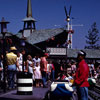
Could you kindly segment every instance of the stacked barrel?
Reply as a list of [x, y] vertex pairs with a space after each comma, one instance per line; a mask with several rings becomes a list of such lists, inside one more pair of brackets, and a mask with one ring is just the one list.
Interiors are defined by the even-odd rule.
[[27, 73], [21, 72], [17, 74], [17, 94], [20, 95], [31, 95], [33, 92], [33, 86], [32, 88], [33, 84], [32, 75], [31, 73]]

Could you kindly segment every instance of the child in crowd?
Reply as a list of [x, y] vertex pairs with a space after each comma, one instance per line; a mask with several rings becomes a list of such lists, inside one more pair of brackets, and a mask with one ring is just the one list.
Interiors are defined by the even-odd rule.
[[42, 78], [40, 68], [39, 62], [36, 62], [35, 71], [34, 72], [36, 84], [36, 87], [39, 87], [39, 84], [41, 84], [41, 80]]

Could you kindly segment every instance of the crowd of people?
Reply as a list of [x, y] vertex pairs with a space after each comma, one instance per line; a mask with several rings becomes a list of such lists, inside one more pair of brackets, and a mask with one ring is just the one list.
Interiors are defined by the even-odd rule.
[[[78, 54], [77, 58], [77, 62], [73, 60], [69, 61], [66, 65], [66, 62], [62, 63], [61, 64], [60, 60], [56, 63], [49, 59], [49, 60], [47, 59], [49, 55], [47, 54], [49, 53], [45, 53], [41, 56], [37, 54], [33, 57], [31, 57], [33, 56], [28, 54], [26, 58], [24, 55], [25, 55], [25, 50], [22, 50], [20, 53], [15, 46], [14, 46], [10, 48], [10, 52], [7, 52], [6, 57], [6, 68], [7, 80], [6, 80], [8, 84], [8, 88], [10, 89], [15, 88], [15, 83], [17, 79], [16, 77], [18, 73], [23, 72], [28, 73], [32, 73], [33, 85], [37, 87], [41, 87], [46, 88], [48, 86], [47, 83], [56, 80], [65, 80], [69, 81], [73, 83], [73, 86], [76, 85], [78, 86], [78, 93], [83, 93], [83, 92], [87, 93], [87, 94], [83, 94], [86, 96], [84, 97], [87, 98], [86, 95], [88, 95], [87, 88], [89, 85], [87, 81], [87, 78], [95, 78], [98, 82], [98, 78], [100, 78], [100, 66], [99, 64], [96, 68], [95, 65], [93, 62], [87, 64], [84, 59], [85, 59], [86, 53], [84, 51], [80, 51]], [[3, 56], [1, 53], [0, 58], [0, 83], [2, 86], [3, 76]], [[81, 95], [81, 98], [84, 96], [79, 94], [80, 97]], [[86, 100], [88, 99], [83, 99]], [[83, 88], [84, 87], [86, 88]]]
[[[45, 53], [40, 57], [37, 53], [33, 58], [32, 55], [29, 54], [25, 56], [25, 50], [22, 50], [20, 53], [15, 46], [14, 46], [10, 48], [10, 52], [7, 52], [6, 55], [6, 71], [7, 81], [6, 79], [9, 90], [10, 89], [16, 88], [15, 87], [15, 83], [17, 82], [17, 74], [21, 72], [30, 73], [32, 74], [33, 84], [34, 86], [38, 87], [42, 86], [41, 87], [45, 88], [47, 87], [47, 83], [50, 81], [55, 79], [55, 68], [52, 62], [53, 61], [47, 61], [47, 57], [49, 56], [48, 53]], [[0, 85], [1, 83], [0, 87], [2, 85], [3, 77], [4, 76], [3, 73], [3, 55], [1, 55], [0, 60]]]

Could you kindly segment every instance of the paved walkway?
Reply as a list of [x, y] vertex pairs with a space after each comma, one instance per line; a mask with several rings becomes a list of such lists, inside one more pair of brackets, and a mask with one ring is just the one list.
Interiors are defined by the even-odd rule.
[[33, 94], [31, 95], [17, 95], [17, 90], [13, 90], [11, 91], [0, 95], [0, 100], [43, 100], [43, 97], [44, 99], [46, 92], [50, 89], [48, 88], [41, 88], [43, 87], [38, 88], [34, 87], [33, 90]]

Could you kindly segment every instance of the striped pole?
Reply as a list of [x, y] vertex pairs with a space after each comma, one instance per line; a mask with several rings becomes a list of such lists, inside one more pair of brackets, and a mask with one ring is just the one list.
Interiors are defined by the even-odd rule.
[[21, 72], [17, 74], [17, 94], [20, 95], [32, 95], [33, 91], [33, 85], [32, 74], [30, 73], [25, 73]]

